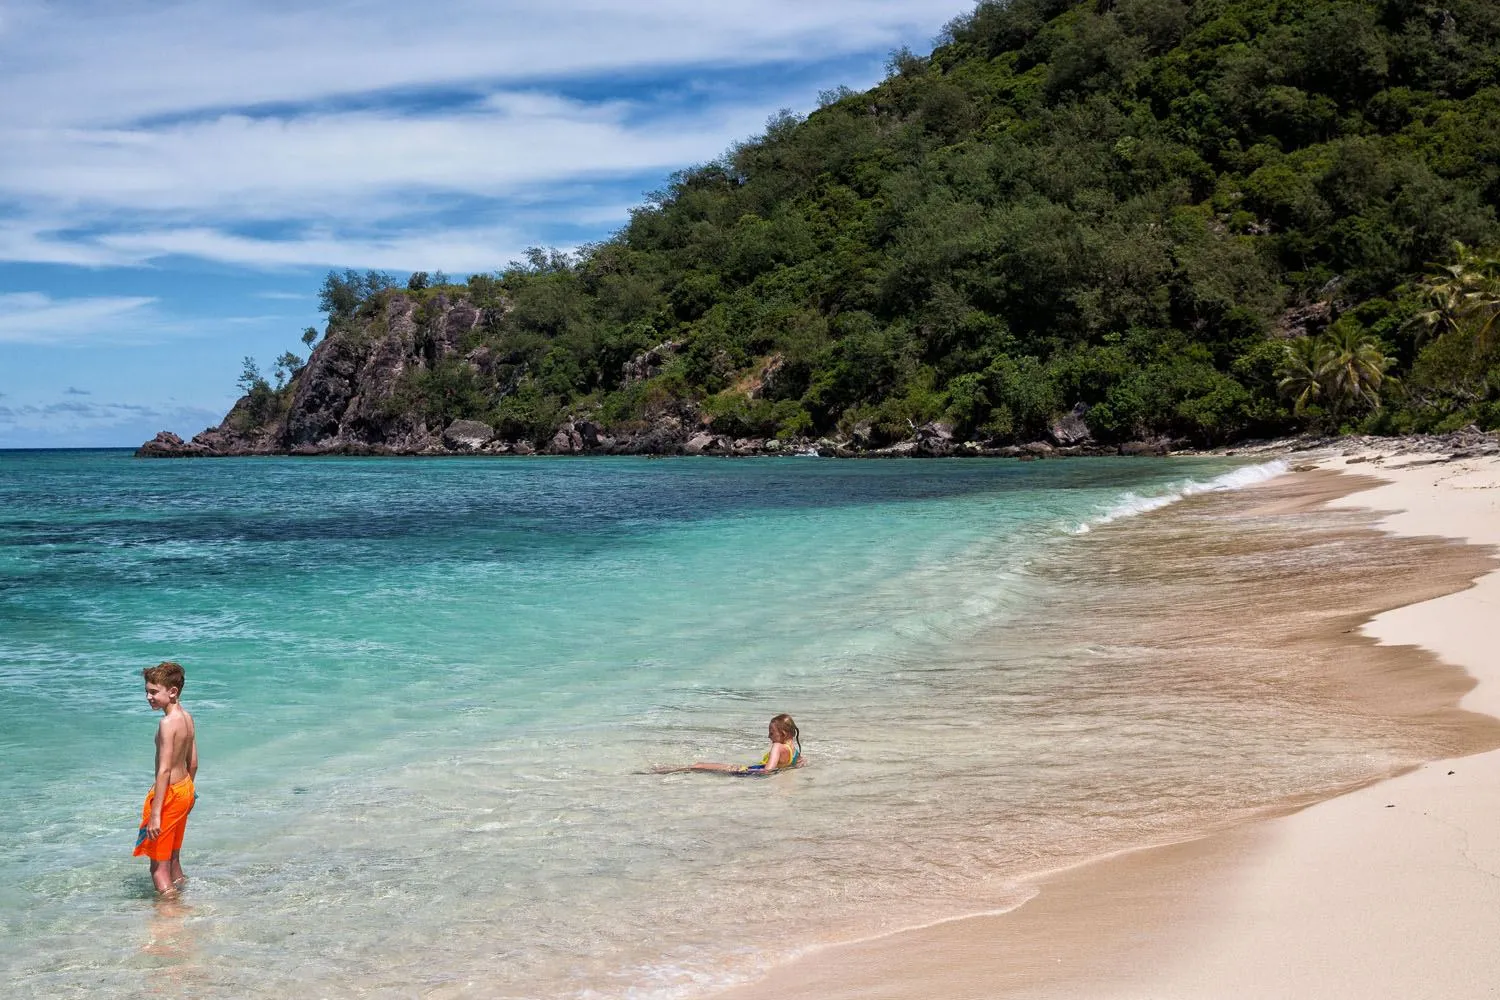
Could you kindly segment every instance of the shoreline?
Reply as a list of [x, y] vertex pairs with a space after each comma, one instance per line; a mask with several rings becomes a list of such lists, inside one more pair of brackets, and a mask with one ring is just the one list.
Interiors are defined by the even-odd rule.
[[[1427, 763], [1215, 829], [1180, 842], [1132, 849], [1039, 876], [1031, 900], [1004, 914], [961, 917], [871, 940], [830, 946], [773, 970], [756, 982], [715, 994], [726, 999], [955, 996], [1121, 998], [1463, 996], [1494, 995], [1478, 984], [1500, 982], [1500, 952], [1491, 945], [1500, 928], [1500, 832], [1484, 837], [1500, 819], [1500, 749]], [[1342, 450], [1310, 453], [1297, 471], [1317, 469], [1372, 478], [1319, 505], [1380, 512], [1377, 529], [1397, 537], [1446, 537], [1466, 546], [1500, 545], [1500, 459], [1419, 451], [1406, 440], [1351, 439]], [[1454, 709], [1500, 718], [1500, 653], [1486, 648], [1484, 622], [1500, 613], [1500, 569], [1492, 564], [1463, 587], [1363, 617], [1359, 642], [1413, 648], [1466, 673], [1471, 688], [1455, 699]]]
[[1089, 438], [1072, 444], [1056, 438], [1002, 446], [952, 436], [951, 429], [930, 432], [927, 424], [913, 438], [884, 447], [872, 447], [842, 436], [792, 439], [730, 439], [705, 432], [663, 440], [654, 438], [642, 445], [600, 436], [597, 426], [582, 438], [569, 426], [569, 430], [543, 446], [523, 441], [492, 441], [473, 447], [465, 437], [447, 443], [430, 441], [420, 447], [345, 441], [293, 448], [228, 446], [207, 431], [187, 442], [167, 430], [132, 450], [136, 458], [414, 458], [473, 457], [496, 458], [580, 457], [834, 458], [856, 459], [1008, 458], [1023, 461], [1064, 458], [1284, 456], [1310, 451], [1370, 447], [1435, 453], [1500, 455], [1500, 432], [1485, 432], [1473, 427], [1438, 435], [1418, 434], [1387, 438], [1298, 436], [1265, 440], [1246, 440], [1214, 447], [1190, 447], [1183, 440], [1157, 439], [1101, 444]]

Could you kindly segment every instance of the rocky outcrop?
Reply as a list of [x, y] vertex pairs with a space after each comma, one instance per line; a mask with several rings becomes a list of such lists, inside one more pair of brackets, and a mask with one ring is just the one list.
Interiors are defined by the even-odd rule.
[[421, 303], [407, 295], [395, 294], [386, 299], [378, 313], [328, 333], [293, 379], [285, 412], [271, 417], [254, 413], [249, 395], [238, 401], [222, 423], [178, 444], [160, 435], [137, 453], [145, 457], [281, 454], [425, 454], [475, 450], [483, 445], [468, 445], [471, 434], [447, 435], [443, 429], [431, 427], [398, 396], [406, 375], [414, 369], [430, 370], [459, 351], [467, 335], [483, 320], [483, 313], [468, 302], [437, 295]]
[[1117, 450], [1119, 455], [1128, 456], [1135, 456], [1152, 455], [1163, 456], [1170, 453], [1170, 442], [1162, 439], [1150, 441], [1131, 441], [1120, 444]]
[[1290, 339], [1314, 335], [1322, 331], [1329, 323], [1333, 313], [1332, 303], [1326, 300], [1290, 307], [1283, 311], [1277, 318], [1274, 325], [1274, 334], [1281, 339]]
[[1089, 408], [1082, 402], [1076, 404], [1070, 412], [1053, 420], [1050, 425], [1048, 435], [1053, 443], [1060, 447], [1072, 447], [1092, 442], [1092, 433], [1084, 420]]
[[456, 420], [443, 431], [442, 440], [444, 446], [450, 450], [471, 452], [480, 450], [494, 438], [494, 429], [489, 425], [480, 421], [468, 420]]
[[558, 430], [552, 439], [548, 451], [555, 454], [576, 454], [594, 451], [604, 445], [606, 439], [602, 436], [600, 427], [591, 420], [575, 418], [564, 423]]
[[627, 385], [648, 379], [660, 373], [667, 360], [678, 352], [683, 345], [678, 342], [666, 341], [646, 351], [636, 355], [624, 363], [622, 367], [623, 383]]
[[930, 422], [917, 428], [914, 434], [916, 450], [922, 454], [932, 456], [943, 456], [951, 453], [953, 447], [954, 429], [950, 424], [939, 422]]
[[139, 448], [136, 453], [139, 457], [192, 457], [206, 453], [207, 449], [203, 445], [183, 441], [179, 435], [168, 431], [162, 431]]
[[736, 440], [726, 436], [716, 435], [709, 431], [700, 431], [690, 436], [682, 447], [683, 453], [689, 455], [714, 454], [752, 454], [757, 453], [764, 448], [765, 442], [760, 439], [744, 439]]

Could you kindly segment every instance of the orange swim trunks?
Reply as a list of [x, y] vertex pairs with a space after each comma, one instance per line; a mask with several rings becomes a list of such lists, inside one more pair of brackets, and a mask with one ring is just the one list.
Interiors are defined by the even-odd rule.
[[155, 788], [151, 789], [146, 796], [134, 856], [146, 856], [155, 861], [168, 861], [174, 851], [180, 850], [188, 816], [195, 802], [196, 795], [192, 778], [187, 777], [168, 787], [162, 811], [161, 828], [159, 835], [153, 839], [147, 837], [147, 825], [150, 820]]

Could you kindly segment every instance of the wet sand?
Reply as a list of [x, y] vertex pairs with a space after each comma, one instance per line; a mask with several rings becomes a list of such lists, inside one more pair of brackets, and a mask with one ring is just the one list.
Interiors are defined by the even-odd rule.
[[[1163, 610], [1201, 622], [1222, 619], [1222, 629], [1189, 629], [1187, 656], [1215, 655], [1233, 668], [1246, 631], [1284, 630], [1259, 637], [1260, 650], [1280, 648], [1297, 661], [1326, 663], [1324, 697], [1358, 700], [1376, 726], [1398, 714], [1430, 735], [1428, 764], [1321, 801], [1286, 802], [1248, 823], [1238, 816], [1214, 829], [1185, 831], [1183, 842], [1134, 850], [1039, 877], [1034, 899], [1008, 914], [967, 918], [814, 952], [755, 983], [723, 994], [730, 998], [1083, 997], [1495, 997], [1500, 975], [1500, 768], [1500, 592], [1492, 546], [1500, 543], [1500, 463], [1483, 459], [1429, 464], [1410, 456], [1347, 465], [1343, 457], [1323, 456], [1318, 470], [1294, 473], [1240, 495], [1193, 497], [1176, 508], [1143, 516], [1147, 551], [1154, 530], [1160, 550], [1142, 572], [1185, 573], [1183, 546], [1195, 506], [1233, 505], [1268, 538], [1278, 518], [1321, 512], [1340, 518], [1348, 548], [1335, 539], [1327, 551], [1369, 557], [1354, 570], [1276, 579], [1274, 558], [1239, 563], [1254, 568], [1225, 601], [1226, 582], [1185, 589], [1181, 606]], [[1276, 684], [1275, 670], [1260, 670], [1255, 683]], [[1108, 545], [1094, 553], [1108, 570]]]

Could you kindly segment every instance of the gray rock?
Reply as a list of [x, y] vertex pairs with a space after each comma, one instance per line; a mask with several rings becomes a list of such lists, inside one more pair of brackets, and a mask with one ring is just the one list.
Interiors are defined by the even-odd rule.
[[210, 454], [209, 449], [197, 442], [184, 442], [177, 434], [167, 431], [163, 431], [137, 449], [136, 456], [156, 458], [167, 457], [194, 457]]
[[778, 383], [778, 377], [782, 377], [785, 361], [784, 356], [778, 353], [773, 355], [766, 360], [762, 366], [758, 376], [750, 388], [748, 394], [751, 399], [766, 398], [776, 398], [779, 394], [782, 387]]
[[914, 440], [918, 451], [927, 455], [945, 455], [951, 452], [953, 440], [953, 426], [943, 422], [929, 422], [915, 429]]
[[452, 451], [476, 451], [482, 448], [494, 438], [494, 430], [490, 425], [474, 420], [456, 420], [443, 431], [442, 440], [444, 445]]
[[683, 344], [669, 340], [635, 356], [622, 365], [622, 380], [625, 385], [645, 380], [659, 374], [667, 360], [681, 349]]
[[689, 437], [687, 441], [683, 444], [682, 449], [687, 455], [701, 455], [712, 446], [716, 439], [714, 435], [706, 431], [699, 431]]
[[557, 454], [573, 454], [583, 451], [583, 443], [582, 438], [573, 424], [569, 422], [560, 427], [552, 439], [548, 448], [549, 452]]
[[592, 421], [585, 419], [575, 419], [572, 424], [584, 449], [591, 449], [600, 446], [602, 428]]
[[1169, 449], [1164, 441], [1131, 441], [1122, 443], [1118, 449], [1119, 454], [1129, 456], [1156, 455], [1166, 455]]
[[1049, 437], [1058, 446], [1067, 447], [1085, 444], [1092, 441], [1092, 434], [1084, 419], [1089, 407], [1079, 401], [1069, 413], [1053, 420], [1049, 428]]

